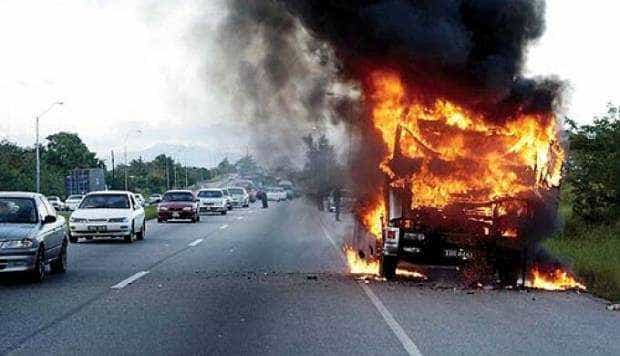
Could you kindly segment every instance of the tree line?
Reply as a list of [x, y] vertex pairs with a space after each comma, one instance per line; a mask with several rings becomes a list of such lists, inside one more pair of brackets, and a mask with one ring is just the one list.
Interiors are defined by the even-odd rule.
[[[254, 158], [248, 155], [233, 163], [226, 158], [216, 166], [212, 168], [185, 166], [166, 154], [160, 154], [151, 161], [146, 161], [141, 158], [135, 159], [127, 164], [112, 165], [108, 166], [87, 147], [76, 133], [60, 132], [46, 137], [47, 142], [40, 146], [41, 178], [41, 192], [45, 195], [55, 195], [66, 198], [65, 178], [75, 169], [101, 168], [105, 170], [107, 185], [109, 189], [125, 190], [125, 172], [127, 176], [127, 185], [129, 190], [145, 194], [162, 193], [169, 189], [192, 186], [199, 182], [212, 179], [220, 175], [232, 173], [255, 174], [261, 170]], [[0, 191], [35, 191], [35, 147], [23, 147], [3, 139], [0, 143]]]
[[620, 213], [620, 107], [609, 104], [605, 114], [594, 119], [592, 124], [580, 125], [571, 120], [567, 119], [569, 149], [566, 162], [566, 174], [564, 192], [564, 199], [568, 200], [573, 213], [583, 222], [588, 223], [618, 224]]

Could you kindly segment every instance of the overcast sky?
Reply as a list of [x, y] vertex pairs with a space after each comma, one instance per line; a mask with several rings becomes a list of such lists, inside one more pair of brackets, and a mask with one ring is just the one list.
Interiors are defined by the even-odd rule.
[[[231, 145], [239, 146], [239, 140], [222, 139], [231, 135], [242, 136], [243, 128], [235, 124], [234, 111], [226, 94], [218, 91], [216, 69], [223, 67], [216, 55], [211, 55], [216, 49], [215, 29], [225, 14], [222, 0], [168, 1], [54, 1], [0, 0], [0, 42], [2, 49], [0, 60], [0, 137], [30, 146], [34, 140], [34, 116], [59, 99], [66, 104], [54, 109], [41, 120], [41, 136], [63, 130], [77, 132], [90, 147], [101, 154], [113, 149], [122, 150], [125, 134], [129, 135], [129, 151], [142, 150], [156, 143], [215, 144], [229, 150]], [[620, 9], [620, 2], [612, 0], [549, 0], [547, 8], [547, 31], [541, 41], [531, 48], [526, 71], [533, 76], [554, 74], [569, 81], [571, 89], [567, 104], [567, 114], [580, 122], [587, 122], [602, 111], [609, 100], [620, 104], [620, 48], [617, 44], [617, 26], [615, 22]], [[198, 21], [202, 30], [198, 35], [193, 32]]]

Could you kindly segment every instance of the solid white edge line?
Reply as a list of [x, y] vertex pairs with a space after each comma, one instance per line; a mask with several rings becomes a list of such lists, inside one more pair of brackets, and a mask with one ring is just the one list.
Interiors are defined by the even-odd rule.
[[[422, 355], [418, 348], [396, 320], [388, 309], [384, 305], [372, 290], [364, 284], [358, 284], [369, 298], [384, 320], [398, 339], [405, 350], [409, 355], [416, 356], [420, 356]], [[331, 235], [319, 218], [319, 224], [323, 231], [324, 235], [338, 252], [345, 265], [347, 264], [343, 255], [337, 246]]]
[[220, 229], [224, 229], [228, 228], [228, 225], [226, 224], [221, 226], [220, 225]]
[[201, 243], [203, 240], [204, 239], [200, 238], [194, 241], [187, 245], [193, 247], [194, 247]]
[[421, 353], [418, 348], [401, 326], [395, 319], [389, 310], [384, 305], [372, 290], [366, 284], [359, 284], [390, 328], [399, 340], [409, 355], [416, 356], [421, 356]]
[[149, 271], [141, 271], [139, 272], [138, 272], [126, 279], [117, 284], [112, 286], [111, 289], [121, 289], [137, 280], [138, 279], [150, 273]]
[[240, 216], [236, 218], [238, 219], [236, 220], [241, 220], [245, 217], [242, 216]]
[[347, 266], [347, 262], [342, 252], [337, 246], [335, 242], [331, 237], [331, 236], [327, 230], [324, 226], [322, 222], [319, 224], [323, 231], [324, 235], [336, 250], [343, 263], [345, 267]]

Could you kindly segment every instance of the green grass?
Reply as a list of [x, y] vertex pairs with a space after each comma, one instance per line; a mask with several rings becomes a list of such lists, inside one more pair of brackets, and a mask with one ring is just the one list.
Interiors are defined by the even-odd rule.
[[152, 206], [146, 206], [145, 209], [144, 207], [146, 220], [150, 220], [158, 218], [157, 217], [157, 207], [154, 205], [150, 205]]
[[612, 301], [620, 301], [620, 223], [613, 225], [588, 225], [575, 220], [578, 220], [570, 216], [562, 233], [544, 242], [544, 246], [555, 256], [568, 261], [579, 279], [583, 281], [592, 293]]

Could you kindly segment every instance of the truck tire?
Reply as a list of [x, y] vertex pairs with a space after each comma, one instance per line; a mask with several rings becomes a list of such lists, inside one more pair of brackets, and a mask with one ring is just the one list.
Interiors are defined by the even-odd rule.
[[380, 275], [388, 280], [393, 279], [395, 276], [396, 269], [398, 261], [397, 257], [393, 256], [388, 256], [382, 255], [380, 262]]
[[500, 286], [511, 286], [516, 287], [518, 281], [520, 277], [523, 272], [523, 262], [518, 253], [510, 256], [506, 256], [502, 258], [497, 259], [495, 267], [499, 278]]

